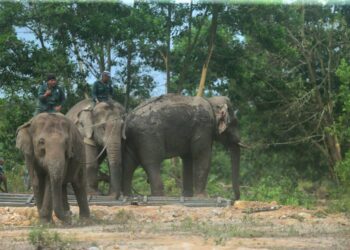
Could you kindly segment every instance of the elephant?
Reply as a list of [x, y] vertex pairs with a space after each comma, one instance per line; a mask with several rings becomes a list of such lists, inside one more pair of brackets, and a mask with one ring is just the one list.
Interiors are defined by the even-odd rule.
[[179, 156], [182, 160], [183, 166], [182, 175], [183, 181], [182, 196], [207, 196], [205, 189], [210, 168], [213, 141], [216, 140], [223, 144], [230, 152], [232, 168], [232, 185], [236, 200], [240, 198], [239, 184], [240, 146], [240, 139], [237, 116], [228, 97], [220, 96], [207, 99], [200, 97], [193, 97], [174, 94], [168, 94], [148, 100], [131, 111], [127, 116], [123, 130], [125, 137], [123, 143], [123, 192], [125, 196], [131, 195], [131, 186], [133, 173], [138, 165], [142, 165], [147, 174], [151, 189], [151, 196], [163, 196], [163, 185], [160, 173], [161, 163], [163, 159]]
[[79, 208], [79, 213], [80, 217], [87, 218], [90, 216], [90, 212], [87, 199], [86, 186], [85, 153], [83, 146], [83, 139], [75, 125], [67, 118], [63, 114], [57, 113], [40, 113], [34, 117], [28, 122], [18, 128], [16, 140], [16, 147], [22, 151], [32, 184], [36, 204], [41, 221], [46, 222], [52, 221], [52, 212], [53, 210], [57, 218], [65, 222], [70, 222], [70, 214], [67, 193], [67, 184], [71, 182]]
[[91, 99], [84, 99], [76, 104], [67, 112], [66, 116], [75, 123], [84, 138], [85, 149], [86, 153], [86, 166], [87, 172], [88, 194], [98, 194], [98, 174], [99, 164], [104, 160], [107, 154], [110, 173], [110, 195], [118, 199], [121, 193], [121, 180], [122, 170], [121, 161], [122, 157], [121, 152], [121, 134], [123, 123], [123, 117], [125, 113], [125, 109], [122, 105], [115, 101], [101, 102], [95, 105], [94, 106]]

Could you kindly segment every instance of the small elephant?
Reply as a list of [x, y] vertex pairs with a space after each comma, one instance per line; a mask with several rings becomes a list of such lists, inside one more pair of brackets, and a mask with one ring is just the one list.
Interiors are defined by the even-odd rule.
[[48, 222], [52, 221], [52, 210], [54, 211], [57, 218], [66, 222], [70, 222], [70, 214], [67, 193], [67, 184], [71, 183], [74, 190], [80, 211], [80, 217], [89, 217], [90, 213], [87, 199], [86, 186], [85, 155], [83, 139], [75, 125], [70, 120], [60, 113], [41, 113], [34, 117], [30, 121], [18, 128], [17, 132], [16, 145], [24, 154], [25, 162], [30, 176], [37, 208], [39, 213], [40, 219], [44, 222]]
[[124, 129], [125, 137], [123, 159], [123, 191], [126, 196], [131, 195], [132, 176], [137, 166], [141, 164], [147, 173], [151, 188], [152, 196], [163, 196], [163, 185], [160, 173], [161, 163], [163, 159], [180, 156], [183, 163], [183, 196], [206, 196], [205, 190], [211, 162], [212, 146], [214, 139], [220, 142], [230, 151], [232, 166], [232, 176], [233, 188], [236, 200], [240, 198], [240, 194], [238, 181], [239, 177], [240, 145], [240, 138], [238, 128], [238, 121], [229, 98], [225, 97], [214, 97], [207, 99], [200, 97], [194, 97], [169, 94], [149, 100], [135, 108], [126, 118]]
[[86, 153], [86, 165], [87, 173], [88, 193], [93, 194], [98, 193], [98, 168], [101, 163], [107, 156], [110, 173], [110, 183], [111, 197], [119, 198], [121, 191], [121, 184], [122, 168], [121, 163], [122, 159], [121, 148], [121, 134], [123, 123], [123, 117], [125, 113], [124, 107], [117, 102], [112, 101], [106, 102], [101, 102], [93, 106], [91, 99], [85, 99], [74, 105], [68, 112], [66, 116], [75, 123], [84, 138], [85, 149]]

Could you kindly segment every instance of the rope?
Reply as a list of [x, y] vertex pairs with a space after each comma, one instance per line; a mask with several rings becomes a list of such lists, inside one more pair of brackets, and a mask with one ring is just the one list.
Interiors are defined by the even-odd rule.
[[[101, 156], [104, 151], [107, 147], [110, 141], [111, 137], [110, 134], [111, 136], [112, 131], [113, 131], [116, 124], [117, 123], [114, 123], [109, 135], [108, 134], [108, 139], [105, 145], [102, 149], [98, 155], [93, 161], [87, 162], [81, 162], [84, 164], [88, 164], [96, 162]], [[95, 126], [107, 123], [107, 121], [106, 122], [98, 124], [95, 125]], [[114, 119], [112, 120], [107, 120], [109, 121], [117, 120], [118, 119]]]
[[106, 121], [99, 123], [89, 126], [84, 127], [86, 126], [83, 127], [85, 128], [91, 128], [99, 126], [108, 123], [106, 122], [115, 121], [119, 119], [120, 118], [116, 118], [114, 119], [106, 120]]

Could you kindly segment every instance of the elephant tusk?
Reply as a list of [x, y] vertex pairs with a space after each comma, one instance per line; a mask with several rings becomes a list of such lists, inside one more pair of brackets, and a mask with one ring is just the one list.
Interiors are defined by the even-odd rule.
[[251, 149], [251, 147], [241, 142], [238, 143], [238, 144], [241, 148], [250, 149]]

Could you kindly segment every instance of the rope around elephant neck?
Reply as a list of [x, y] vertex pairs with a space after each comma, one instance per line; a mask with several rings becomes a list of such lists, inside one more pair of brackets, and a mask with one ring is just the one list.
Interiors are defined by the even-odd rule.
[[103, 122], [98, 123], [93, 125], [88, 126], [84, 126], [84, 128], [91, 128], [99, 126], [108, 123], [106, 122], [115, 121], [119, 119], [120, 118], [115, 118], [113, 119], [107, 120]]
[[[105, 145], [95, 159], [89, 162], [83, 162], [83, 164], [88, 164], [96, 162], [101, 156], [104, 151], [104, 149], [105, 151], [112, 137], [111, 135], [113, 131], [116, 124], [117, 123], [114, 123], [112, 128], [107, 138], [108, 138], [106, 143], [105, 144]], [[107, 120], [110, 121], [116, 120], [118, 119], [114, 119], [112, 120]], [[97, 124], [95, 125], [99, 125], [101, 124]], [[106, 120], [105, 124], [107, 122]], [[103, 124], [105, 123], [100, 123]]]

